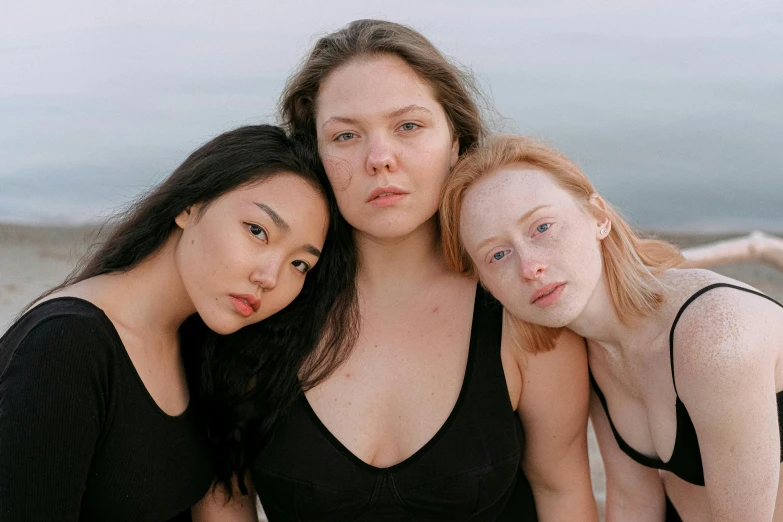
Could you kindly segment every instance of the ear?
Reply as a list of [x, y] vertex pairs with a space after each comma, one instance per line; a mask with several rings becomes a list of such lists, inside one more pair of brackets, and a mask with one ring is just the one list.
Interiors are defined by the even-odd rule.
[[188, 207], [175, 217], [175, 222], [179, 228], [184, 229], [188, 227], [195, 219], [195, 210], [194, 206]]
[[589, 199], [589, 204], [592, 208], [590, 209], [591, 213], [596, 219], [596, 236], [598, 240], [603, 240], [608, 236], [612, 228], [612, 223], [608, 213], [606, 204], [602, 198], [597, 194], [592, 194]]
[[450, 169], [454, 167], [459, 159], [459, 139], [456, 137], [452, 145], [450, 163]]

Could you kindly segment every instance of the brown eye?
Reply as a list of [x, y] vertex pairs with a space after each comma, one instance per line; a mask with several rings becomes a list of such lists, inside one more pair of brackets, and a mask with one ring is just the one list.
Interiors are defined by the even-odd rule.
[[245, 223], [245, 224], [252, 235], [265, 242], [269, 241], [268, 240], [268, 236], [265, 230], [261, 227], [257, 225], [250, 223]]
[[306, 274], [311, 268], [311, 266], [307, 263], [303, 261], [299, 260], [297, 260], [292, 263], [295, 268], [300, 272], [304, 274]]

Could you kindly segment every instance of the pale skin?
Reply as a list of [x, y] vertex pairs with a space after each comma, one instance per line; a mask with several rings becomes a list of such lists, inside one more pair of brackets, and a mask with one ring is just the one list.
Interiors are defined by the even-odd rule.
[[[306, 398], [324, 425], [346, 448], [366, 463], [381, 469], [402, 462], [427, 443], [441, 427], [453, 409], [462, 386], [467, 360], [476, 281], [449, 271], [438, 244], [435, 216], [444, 180], [457, 159], [458, 143], [452, 136], [444, 110], [429, 87], [406, 63], [392, 56], [358, 59], [333, 71], [322, 84], [317, 100], [316, 123], [320, 152], [343, 214], [354, 228], [360, 256], [358, 283], [362, 322], [359, 339], [346, 363], [324, 382], [306, 393]], [[553, 351], [533, 356], [517, 349], [504, 326], [501, 355], [511, 405], [522, 420], [527, 441], [521, 465], [532, 486], [539, 518], [543, 521], [599, 520], [591, 489], [586, 443], [589, 391], [586, 352], [580, 338], [564, 334]], [[250, 506], [231, 519], [217, 509], [206, 510], [201, 520], [254, 520], [255, 514]], [[382, 205], [368, 203], [376, 189], [390, 188], [404, 195]]]
[[[307, 268], [315, 265], [326, 236], [328, 213], [322, 197], [315, 189], [293, 174], [281, 174], [263, 182], [232, 191], [212, 202], [202, 213], [196, 204], [177, 216], [175, 229], [161, 248], [137, 266], [125, 272], [100, 275], [69, 286], [48, 296], [44, 300], [67, 296], [85, 299], [103, 310], [115, 327], [144, 385], [161, 410], [173, 416], [182, 414], [190, 401], [177, 331], [187, 317], [198, 312], [207, 325], [218, 333], [227, 334], [266, 318], [289, 304], [301, 290]], [[255, 295], [259, 300], [258, 309], [248, 316], [238, 313], [230, 295]], [[268, 211], [279, 217], [288, 228], [279, 225]]]
[[[483, 176], [466, 191], [460, 228], [461, 238], [488, 289], [519, 319], [547, 326], [563, 326], [587, 339], [590, 368], [607, 401], [614, 425], [627, 444], [643, 454], [668, 461], [673, 451], [676, 429], [675, 392], [669, 359], [669, 331], [679, 307], [696, 291], [715, 282], [727, 282], [744, 287], [748, 286], [702, 269], [670, 269], [660, 275], [663, 303], [655, 313], [625, 325], [615, 312], [602, 268], [600, 242], [613, 233], [611, 222], [599, 211], [603, 203], [596, 197], [578, 202], [547, 173], [527, 164], [514, 164]], [[783, 389], [783, 309], [768, 300], [735, 289], [719, 288], [702, 295], [687, 308], [674, 331], [674, 365], [677, 390], [691, 417], [699, 440], [706, 487], [692, 485], [672, 474], [645, 467], [632, 460], [620, 450], [596, 395], [591, 399], [591, 414], [607, 472], [607, 521], [662, 521], [667, 494], [684, 521], [782, 521], [780, 447], [776, 393]], [[553, 302], [535, 303], [535, 291], [552, 283], [565, 283]]]

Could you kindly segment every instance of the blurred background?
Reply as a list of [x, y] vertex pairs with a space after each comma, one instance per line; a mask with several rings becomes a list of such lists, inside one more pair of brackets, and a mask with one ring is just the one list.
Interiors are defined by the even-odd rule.
[[[496, 112], [495, 129], [532, 135], [555, 145], [580, 164], [603, 194], [637, 224], [687, 247], [758, 229], [780, 235], [783, 230], [783, 3], [778, 0], [605, 1], [435, 0], [296, 1], [240, 0], [205, 1], [136, 0], [132, 2], [4, 0], [0, 4], [0, 335], [25, 304], [64, 279], [95, 235], [94, 225], [169, 174], [192, 150], [219, 133], [244, 124], [275, 121], [275, 104], [286, 79], [318, 36], [358, 18], [383, 18], [411, 25], [427, 36], [444, 52], [473, 71]], [[783, 272], [757, 262], [716, 267], [718, 271], [747, 282], [783, 300]], [[604, 479], [601, 459], [591, 434], [590, 455], [596, 495], [603, 509]]]
[[522, 0], [452, 1], [372, 0], [353, 2], [227, 0], [222, 2], [139, 0], [133, 2], [4, 0], [0, 10], [0, 222], [55, 225], [94, 223], [167, 175], [190, 152], [212, 136], [239, 125], [275, 120], [275, 104], [286, 78], [318, 36], [357, 18], [376, 17], [409, 24], [429, 37], [441, 50], [472, 70], [500, 116], [497, 128], [544, 138], [580, 163], [604, 194], [640, 226], [646, 229], [704, 231], [783, 230], [783, 4], [778, 0], [740, 2], [719, 0], [616, 2], [594, 0], [531, 2]]

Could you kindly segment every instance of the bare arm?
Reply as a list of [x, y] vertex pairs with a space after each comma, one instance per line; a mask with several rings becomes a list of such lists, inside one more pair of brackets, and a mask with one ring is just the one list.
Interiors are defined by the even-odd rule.
[[658, 471], [639, 464], [622, 452], [615, 439], [606, 415], [598, 398], [594, 392], [591, 395], [591, 417], [604, 464], [606, 475], [606, 522], [622, 522], [630, 520], [641, 522], [662, 522], [665, 517], [665, 495]]
[[219, 485], [215, 490], [211, 488], [202, 500], [191, 509], [193, 522], [258, 522], [255, 491], [251, 480], [247, 478], [244, 483], [248, 485], [248, 495], [242, 495], [235, 486], [231, 500], [227, 501], [225, 488]]
[[587, 426], [589, 393], [586, 350], [583, 339], [570, 332], [564, 332], [558, 340], [554, 349], [548, 352], [520, 356], [523, 384], [518, 409], [525, 430], [526, 444], [522, 467], [532, 487], [539, 519], [543, 521], [598, 521], [597, 507], [592, 493], [587, 450]]
[[774, 372], [776, 358], [769, 348], [772, 343], [766, 336], [769, 329], [769, 313], [764, 310], [765, 300], [716, 290], [704, 296], [685, 312], [675, 337], [675, 380], [679, 395], [689, 412], [699, 440], [707, 494], [713, 521], [769, 521], [773, 517], [778, 487], [780, 464], [780, 446]]

